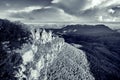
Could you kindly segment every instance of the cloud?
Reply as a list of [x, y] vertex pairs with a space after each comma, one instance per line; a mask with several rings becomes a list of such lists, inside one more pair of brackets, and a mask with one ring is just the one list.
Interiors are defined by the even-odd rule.
[[98, 19], [98, 21], [103, 22], [116, 22], [117, 18], [118, 17], [106, 16], [99, 16]]
[[114, 14], [115, 12], [116, 11], [112, 9], [108, 9], [108, 11], [110, 14]]
[[113, 16], [118, 17], [120, 17], [120, 6], [115, 6], [117, 7], [112, 7], [113, 12], [114, 10]]
[[24, 10], [20, 10], [13, 12], [15, 11], [11, 12], [10, 16], [16, 18], [22, 18], [27, 20], [25, 21], [29, 20], [27, 21], [34, 22], [59, 22], [63, 21], [61, 22], [68, 21], [73, 21], [77, 20], [77, 17], [72, 16], [64, 12], [65, 11], [61, 9], [48, 6], [49, 7], [45, 7], [41, 8], [40, 6], [40, 9], [35, 9], [31, 11], [31, 7], [30, 10], [28, 10], [26, 11], [27, 8], [23, 9]]
[[120, 22], [120, 8], [117, 6], [112, 6], [114, 7], [111, 6], [109, 7], [105, 8], [107, 9], [102, 9], [96, 12], [98, 13], [97, 16], [98, 17], [98, 21], [107, 22]]
[[53, 6], [55, 6], [62, 9], [67, 13], [71, 15], [73, 15], [81, 18], [82, 16], [82, 18], [88, 20], [86, 19], [91, 19], [87, 21], [93, 20], [91, 21], [97, 21], [95, 22], [100, 21], [117, 21], [120, 19], [117, 19], [115, 15], [118, 15], [119, 11], [116, 11], [111, 8], [114, 6], [120, 5], [120, 1], [118, 0], [68, 0], [70, 1], [66, 0], [53, 0], [52, 2]]
[[[29, 22], [30, 21], [34, 21], [32, 22], [38, 21], [36, 22], [43, 21], [50, 21], [52, 22], [57, 21], [62, 22], [66, 21], [77, 22], [96, 22], [107, 21], [107, 22], [111, 21], [116, 22], [120, 21], [120, 1], [118, 0], [35, 0], [37, 1], [31, 0], [18, 0], [20, 1], [12, 0], [13, 1], [5, 0], [1, 0], [0, 7], [2, 10], [0, 8], [1, 13], [0, 14], [2, 14], [1, 17], [2, 17], [2, 15], [5, 17], [6, 16], [6, 18], [19, 19], [25, 20]], [[3, 15], [3, 14], [7, 14], [10, 16], [5, 15]]]
[[36, 9], [41, 9], [43, 7], [39, 6], [31, 6], [29, 7], [25, 7], [24, 9], [18, 10], [6, 10], [10, 13], [17, 13], [26, 12], [30, 12]]
[[58, 3], [62, 0], [54, 0], [50, 2], [52, 3], [55, 4], [53, 3]]
[[52, 1], [53, 5], [54, 6], [58, 7], [62, 9], [66, 12], [70, 14], [76, 15], [80, 14], [81, 10], [83, 9], [86, 4], [87, 0], [68, 0], [70, 1], [66, 0], [54, 0]]
[[20, 9], [30, 6], [47, 6], [51, 5], [51, 1], [53, 0], [0, 0], [0, 10], [4, 10], [15, 9]]

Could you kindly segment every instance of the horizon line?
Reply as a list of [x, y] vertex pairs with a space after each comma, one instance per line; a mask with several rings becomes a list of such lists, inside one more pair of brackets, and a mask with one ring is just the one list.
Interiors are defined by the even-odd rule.
[[120, 24], [120, 22], [30, 22], [32, 23], [28, 22], [24, 22], [22, 23], [29, 24], [37, 24], [48, 23], [48, 24], [51, 23], [71, 23], [84, 24], [94, 23], [99, 24], [105, 23], [116, 24]]

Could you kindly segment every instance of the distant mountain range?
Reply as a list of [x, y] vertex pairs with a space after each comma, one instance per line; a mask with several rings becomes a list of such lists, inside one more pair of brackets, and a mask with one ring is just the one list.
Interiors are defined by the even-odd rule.
[[25, 80], [23, 79], [30, 80], [45, 80], [43, 79], [50, 80], [95, 80], [120, 80], [120, 45], [120, 33], [115, 30], [112, 30], [108, 27], [104, 25], [68, 25], [62, 28], [58, 29], [48, 29], [34, 28], [34, 27], [29, 29], [29, 27], [26, 28], [26, 25], [19, 23], [11, 22], [7, 20], [4, 20], [0, 19], [0, 79], [3, 80]]

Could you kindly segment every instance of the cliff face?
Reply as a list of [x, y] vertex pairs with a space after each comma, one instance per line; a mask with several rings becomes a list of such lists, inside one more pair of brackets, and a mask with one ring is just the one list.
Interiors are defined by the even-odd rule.
[[[56, 37], [53, 37], [51, 32], [48, 32], [48, 33], [44, 30], [38, 30], [38, 28], [36, 32], [32, 32], [34, 37], [37, 37], [33, 39], [33, 45], [32, 43], [26, 51], [25, 45], [20, 51], [22, 52], [22, 55], [23, 63], [19, 66], [20, 68], [15, 76], [16, 77], [21, 80], [23, 78], [25, 78], [31, 80], [57, 80], [55, 79], [62, 80], [94, 80], [94, 78], [90, 72], [88, 61], [87, 61], [85, 53], [83, 51], [76, 48], [64, 42], [64, 39]], [[28, 46], [27, 43], [26, 46]], [[39, 39], [38, 37], [39, 35]], [[37, 32], [38, 31], [40, 32]], [[47, 36], [44, 36], [45, 35]]]

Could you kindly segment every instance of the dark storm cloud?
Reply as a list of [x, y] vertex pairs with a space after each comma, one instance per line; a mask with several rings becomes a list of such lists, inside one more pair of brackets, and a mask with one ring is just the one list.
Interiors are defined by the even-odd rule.
[[[31, 11], [33, 12], [28, 13], [24, 12], [20, 13], [17, 13], [13, 14], [12, 12], [12, 17], [21, 18], [33, 19], [37, 19], [39, 15], [40, 17], [41, 15], [40, 19], [45, 20], [45, 21], [50, 18], [52, 17], [50, 16], [53, 16], [52, 19], [55, 18], [54, 20], [56, 20], [56, 18], [60, 19], [61, 20], [59, 17], [63, 18], [66, 19], [66, 18], [63, 17], [65, 16], [63, 15], [69, 14], [66, 16], [72, 16], [74, 17], [72, 18], [76, 18], [74, 16], [77, 16], [76, 17], [77, 18], [81, 21], [83, 21], [88, 18], [88, 16], [94, 17], [90, 15], [92, 15], [96, 13], [96, 12], [95, 8], [94, 10], [90, 9], [84, 10], [84, 9], [87, 4], [87, 0], [68, 0], [70, 1], [66, 0], [61, 0], [61, 2], [59, 3], [54, 3], [54, 1], [55, 0], [51, 1], [51, 5], [50, 6], [58, 7], [56, 9], [56, 11], [54, 10], [55, 11], [50, 11], [43, 8], [43, 9], [42, 9], [38, 12], [36, 12], [36, 10]], [[64, 12], [64, 14], [57, 16], [56, 15], [61, 13], [59, 12], [60, 13], [56, 12], [57, 11], [59, 11], [57, 9], [62, 9]], [[44, 11], [45, 10], [47, 13], [45, 16]], [[33, 13], [36, 14], [37, 17], [34, 16]], [[52, 14], [50, 13], [52, 12]], [[74, 21], [76, 20], [72, 20]], [[88, 21], [87, 19], [86, 21]], [[43, 18], [44, 17], [46, 18]]]
[[110, 9], [112, 9], [116, 12], [120, 12], [120, 5], [118, 6], [113, 7]]
[[115, 17], [119, 17], [120, 19], [120, 6], [116, 6], [111, 8], [113, 10], [113, 14], [110, 14]]
[[52, 0], [0, 0], [0, 8], [1, 10], [13, 8], [11, 9], [17, 9], [26, 7], [31, 6], [41, 5], [42, 6], [46, 6], [50, 5]]
[[63, 10], [70, 14], [76, 15], [80, 14], [80, 10], [83, 9], [86, 4], [87, 0], [68, 0], [70, 1], [66, 0], [59, 0], [61, 1], [54, 3], [53, 1], [53, 5], [63, 9], [65, 9]]
[[[112, 16], [111, 14], [111, 9], [109, 14], [109, 11], [110, 7], [118, 5], [120, 5], [120, 1], [118, 0], [68, 0], [70, 1], [66, 0], [53, 0], [52, 2], [54, 6], [61, 8], [67, 13], [73, 15], [75, 15], [77, 17], [82, 17], [82, 19], [99, 21], [113, 21], [120, 20], [115, 18], [117, 17], [114, 17], [112, 13]], [[116, 14], [114, 14], [114, 15], [116, 15], [119, 13], [117, 11]]]
[[54, 22], [62, 21], [66, 21], [74, 19], [75, 21], [74, 17], [68, 14], [67, 14], [61, 9], [56, 8], [52, 7], [44, 7], [44, 8], [32, 10], [31, 12], [27, 12], [23, 11], [25, 12], [12, 13], [10, 16], [14, 18], [18, 18], [25, 19], [28, 21], [28, 19], [31, 23], [33, 21], [34, 22], [38, 22], [38, 21], [42, 22], [46, 21], [47, 22], [55, 21]]

